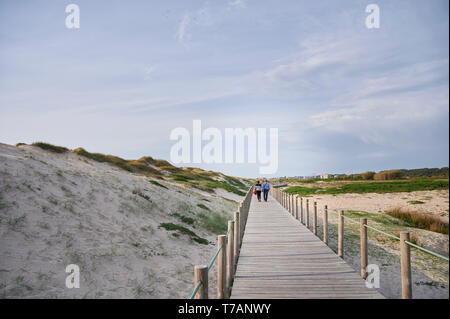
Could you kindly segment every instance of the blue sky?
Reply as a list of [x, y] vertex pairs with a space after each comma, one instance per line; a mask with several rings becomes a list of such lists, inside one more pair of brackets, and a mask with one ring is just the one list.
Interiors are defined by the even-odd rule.
[[[44, 141], [73, 148], [80, 146], [92, 151], [132, 158], [148, 155], [169, 160], [170, 149], [174, 142], [169, 140], [170, 131], [177, 127], [192, 128], [193, 119], [201, 119], [203, 127], [279, 128], [279, 168], [276, 176], [328, 173], [348, 173], [374, 170], [449, 166], [449, 103], [448, 0], [368, 1], [359, 0], [275, 1], [237, 0], [209, 1], [9, 1], [0, 0], [0, 142], [8, 143]], [[219, 170], [235, 176], [258, 176], [258, 164], [199, 164], [204, 169]], [[80, 6], [80, 29], [67, 29], [65, 8], [70, 2]], [[380, 6], [380, 29], [367, 29], [365, 8], [370, 2]]]

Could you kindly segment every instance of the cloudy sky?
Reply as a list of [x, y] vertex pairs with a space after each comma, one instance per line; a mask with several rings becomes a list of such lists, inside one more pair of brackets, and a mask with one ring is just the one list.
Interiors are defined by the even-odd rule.
[[[127, 158], [137, 158], [144, 155], [170, 160], [170, 150], [175, 142], [168, 139], [173, 128], [184, 127], [192, 131], [192, 120], [200, 119], [204, 128], [279, 128], [279, 155], [277, 176], [327, 173], [348, 173], [374, 170], [448, 166], [449, 158], [449, 33], [448, 0], [369, 0], [266, 1], [252, 0], [106, 1], [0, 0], [0, 142], [8, 143], [44, 141], [73, 148], [80, 146], [90, 151], [112, 154]], [[257, 176], [259, 164], [202, 164], [192, 165], [240, 176]], [[80, 7], [80, 29], [67, 29], [65, 8], [72, 2]], [[366, 5], [376, 3], [380, 9], [380, 29], [366, 28]]]

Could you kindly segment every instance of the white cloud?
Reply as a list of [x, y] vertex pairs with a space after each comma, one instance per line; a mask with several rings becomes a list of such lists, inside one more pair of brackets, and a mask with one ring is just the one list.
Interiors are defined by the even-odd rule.
[[185, 13], [183, 16], [178, 28], [177, 34], [178, 40], [182, 42], [188, 38], [189, 40], [191, 36], [189, 32], [188, 34], [188, 29], [191, 22], [190, 14], [189, 13]]
[[158, 65], [152, 65], [145, 67], [144, 72], [145, 76], [144, 77], [145, 80], [150, 80], [153, 76], [154, 75], [156, 70], [158, 69]]
[[233, 0], [235, 1], [231, 1], [230, 0], [229, 5], [235, 8], [245, 8], [246, 6], [246, 4], [244, 0]]

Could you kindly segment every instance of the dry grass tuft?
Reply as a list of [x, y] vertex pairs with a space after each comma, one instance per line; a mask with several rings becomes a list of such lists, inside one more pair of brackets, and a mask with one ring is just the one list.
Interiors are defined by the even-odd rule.
[[449, 223], [443, 220], [438, 216], [436, 216], [417, 211], [407, 209], [403, 209], [399, 207], [386, 211], [386, 214], [400, 219], [415, 227], [432, 231], [445, 234], [449, 234]]

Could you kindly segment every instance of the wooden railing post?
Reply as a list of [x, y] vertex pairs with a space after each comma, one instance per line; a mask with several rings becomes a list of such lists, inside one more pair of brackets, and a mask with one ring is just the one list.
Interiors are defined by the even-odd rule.
[[304, 223], [303, 204], [303, 199], [301, 196], [300, 201], [300, 220], [303, 225]]
[[367, 274], [366, 270], [368, 263], [368, 256], [367, 243], [368, 245], [367, 238], [367, 227], [366, 229], [367, 222], [367, 218], [360, 218], [360, 245], [361, 253], [360, 251], [361, 257], [361, 277], [366, 280]]
[[326, 245], [328, 245], [328, 210], [327, 205], [324, 206], [323, 223], [323, 240]]
[[299, 218], [298, 213], [299, 215], [298, 202], [298, 196], [296, 196], [295, 201], [295, 219], [298, 220]]
[[411, 272], [410, 253], [410, 249], [409, 245], [405, 241], [410, 241], [410, 233], [403, 230], [400, 234], [400, 241], [401, 261], [401, 265], [402, 287], [402, 299], [412, 299], [412, 289]]
[[289, 213], [292, 214], [292, 196], [290, 193], [289, 198]]
[[339, 212], [338, 221], [338, 256], [342, 258], [343, 258], [344, 254], [344, 212], [343, 210]]
[[232, 283], [234, 266], [234, 258], [233, 254], [234, 250], [234, 239], [233, 241], [234, 233], [234, 221], [228, 221], [228, 232], [227, 253], [227, 290], [228, 292], [230, 288]]
[[306, 199], [306, 217], [305, 215], [306, 219], [306, 226], [309, 230], [309, 199]]
[[194, 288], [195, 288], [200, 280], [202, 283], [199, 288], [195, 296], [195, 299], [208, 299], [208, 266], [206, 265], [196, 265], [194, 268]]
[[317, 203], [318, 202], [314, 201], [314, 205], [313, 220], [313, 234], [316, 235], [317, 235]]
[[221, 246], [222, 248], [218, 255], [218, 259], [217, 260], [218, 264], [217, 271], [217, 298], [220, 299], [224, 299], [226, 295], [226, 240], [226, 236], [224, 235], [220, 235], [219, 234], [217, 244], [219, 250]]
[[290, 196], [292, 195], [288, 194], [287, 197], [287, 210], [290, 214]]
[[234, 268], [235, 266], [236, 268], [239, 255], [240, 234], [240, 227], [239, 218], [240, 214], [239, 212], [235, 212], [234, 215], [234, 219], [235, 223], [234, 228], [234, 249], [233, 253], [234, 257]]
[[295, 195], [292, 195], [292, 216], [295, 217]]

